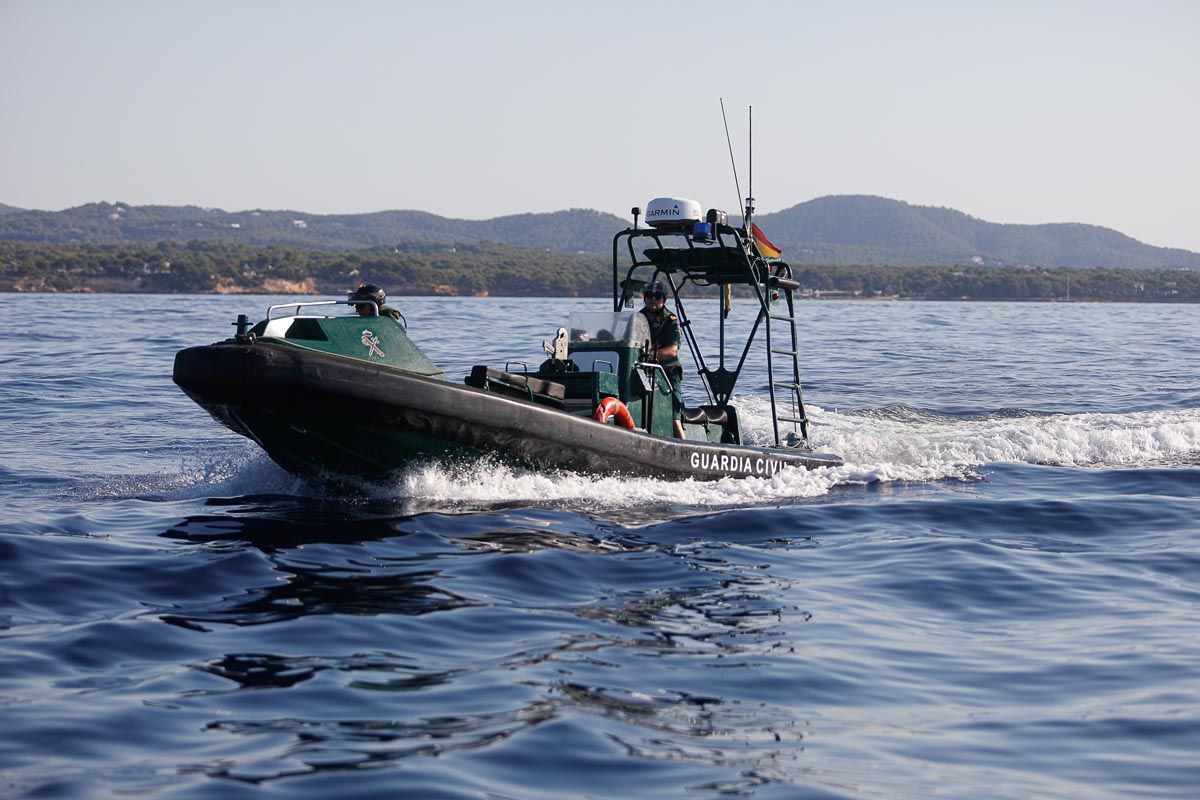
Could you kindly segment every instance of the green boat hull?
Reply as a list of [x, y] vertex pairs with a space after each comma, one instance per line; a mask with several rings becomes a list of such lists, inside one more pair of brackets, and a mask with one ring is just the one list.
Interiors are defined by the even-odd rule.
[[174, 378], [184, 391], [218, 420], [258, 443], [272, 459], [289, 471], [307, 477], [352, 476], [375, 480], [419, 462], [464, 458], [493, 452], [535, 468], [651, 476], [671, 479], [769, 476], [788, 466], [807, 468], [840, 465], [836, 456], [789, 449], [762, 448], [666, 438], [611, 425], [543, 405], [361, 359], [263, 340], [249, 343], [229, 342], [186, 349], [176, 355]]

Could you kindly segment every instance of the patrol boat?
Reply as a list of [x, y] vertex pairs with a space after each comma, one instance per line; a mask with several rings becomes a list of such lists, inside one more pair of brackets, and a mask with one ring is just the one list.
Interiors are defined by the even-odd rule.
[[[658, 198], [647, 205], [645, 225], [639, 225], [640, 209], [633, 209], [633, 226], [617, 233], [613, 239], [612, 311], [577, 311], [544, 347], [548, 356], [536, 371], [477, 365], [461, 383], [450, 380], [411, 340], [404, 325], [385, 316], [349, 316], [345, 307], [365, 305], [361, 298], [272, 305], [258, 324], [239, 314], [233, 339], [177, 353], [173, 380], [217, 420], [257, 443], [278, 465], [301, 477], [338, 481], [345, 477], [378, 480], [416, 463], [468, 458], [489, 452], [535, 468], [676, 478], [768, 477], [783, 469], [841, 466], [838, 455], [812, 452], [801, 387], [794, 293], [800, 285], [754, 226], [730, 226], [727, 213], [714, 209], [702, 215], [700, 203], [682, 198]], [[651, 359], [649, 323], [633, 306], [642, 286], [658, 281], [670, 290], [681, 331], [707, 395], [707, 402], [682, 411], [685, 438], [675, 437], [672, 385], [662, 365]], [[749, 354], [757, 347], [765, 356], [771, 424], [769, 444], [745, 445], [732, 394]], [[726, 322], [734, 286], [747, 290], [759, 311], [747, 338], [738, 347], [727, 343]], [[701, 350], [686, 310], [690, 301], [709, 304], [719, 317], [719, 343], [711, 359]]]

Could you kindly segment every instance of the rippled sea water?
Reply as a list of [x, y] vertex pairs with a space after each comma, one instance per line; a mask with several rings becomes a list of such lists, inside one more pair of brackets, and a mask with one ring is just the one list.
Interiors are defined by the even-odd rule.
[[[286, 476], [252, 445], [214, 423], [170, 382], [174, 351], [228, 337], [236, 313], [261, 317], [272, 297], [0, 296], [0, 720], [0, 795], [37, 797], [770, 798], [1195, 798], [1200, 781], [1200, 327], [1196, 305], [802, 303], [806, 387], [816, 448], [843, 454], [845, 467], [701, 484], [525, 472], [487, 461], [450, 468], [429, 465], [348, 496], [331, 496]], [[540, 359], [540, 346], [573, 307], [606, 308], [604, 301], [402, 298], [412, 335], [455, 380], [476, 363]], [[739, 388], [749, 439], [766, 439], [765, 373], [754, 363]]]

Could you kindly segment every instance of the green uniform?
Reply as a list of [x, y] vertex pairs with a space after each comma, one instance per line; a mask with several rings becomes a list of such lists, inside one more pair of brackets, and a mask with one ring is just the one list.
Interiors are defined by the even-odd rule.
[[[397, 309], [384, 305], [378, 305], [378, 315], [389, 317], [397, 322], [402, 322], [402, 315]], [[372, 309], [370, 304], [354, 305], [356, 312], [361, 308]], [[372, 313], [367, 316], [374, 316]]]
[[[656, 352], [658, 348], [670, 346], [679, 346], [682, 341], [677, 316], [664, 308], [655, 314], [644, 307], [641, 312], [649, 323], [652, 351]], [[678, 357], [659, 362], [669, 377], [672, 389], [672, 398], [673, 418], [682, 419], [683, 406], [682, 387], [683, 369]]]

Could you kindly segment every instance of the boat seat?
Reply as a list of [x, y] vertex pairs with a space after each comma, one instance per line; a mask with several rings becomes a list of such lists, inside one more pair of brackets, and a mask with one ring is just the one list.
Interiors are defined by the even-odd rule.
[[711, 424], [723, 426], [727, 424], [729, 420], [726, 409], [715, 406], [700, 406], [695, 408], [684, 408], [683, 413], [683, 422], [690, 424]]
[[566, 387], [562, 384], [528, 375], [511, 373], [485, 365], [475, 365], [470, 374], [464, 381], [467, 385], [517, 398], [531, 400], [547, 405], [562, 407], [566, 396]]

